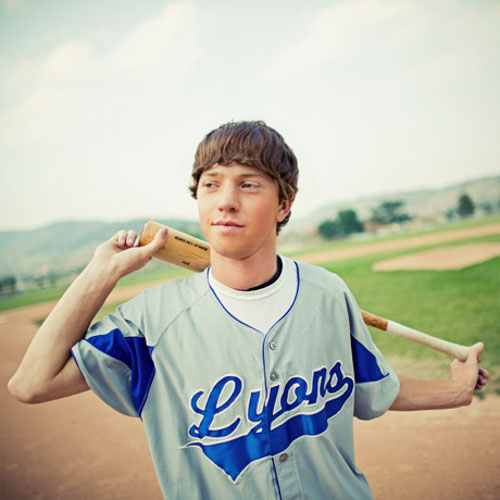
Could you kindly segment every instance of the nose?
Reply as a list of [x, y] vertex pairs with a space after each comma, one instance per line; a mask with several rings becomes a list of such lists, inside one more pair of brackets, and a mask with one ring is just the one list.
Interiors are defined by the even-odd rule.
[[219, 198], [217, 204], [217, 209], [222, 212], [235, 212], [239, 211], [239, 202], [237, 189], [233, 186], [227, 183], [219, 192]]

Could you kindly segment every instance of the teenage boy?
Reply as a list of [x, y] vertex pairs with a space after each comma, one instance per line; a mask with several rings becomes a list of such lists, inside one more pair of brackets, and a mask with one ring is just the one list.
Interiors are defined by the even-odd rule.
[[276, 254], [276, 235], [288, 219], [297, 189], [298, 170], [295, 155], [276, 131], [261, 122], [228, 123], [209, 133], [198, 146], [193, 169], [192, 195], [197, 199], [201, 227], [211, 246], [211, 266], [208, 271], [145, 291], [88, 329], [91, 321], [120, 278], [144, 266], [165, 241], [165, 230], [144, 248], [135, 247], [136, 233], [122, 231], [97, 247], [93, 259], [60, 300], [37, 333], [8, 388], [17, 399], [32, 403], [68, 396], [90, 388], [117, 411], [142, 418], [162, 491], [167, 498], [371, 498], [370, 488], [354, 461], [352, 418], [372, 419], [389, 409], [406, 410], [454, 407], [471, 403], [474, 388], [483, 388], [489, 373], [478, 368], [477, 359], [484, 345], [475, 344], [466, 363], [453, 362], [451, 380], [417, 380], [395, 375], [373, 343], [351, 293], [339, 277], [319, 267], [300, 264]]

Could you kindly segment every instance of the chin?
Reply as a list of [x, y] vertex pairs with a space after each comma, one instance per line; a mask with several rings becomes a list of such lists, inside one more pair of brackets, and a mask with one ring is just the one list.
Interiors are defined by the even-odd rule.
[[210, 242], [211, 247], [211, 251], [222, 257], [235, 260], [240, 260], [245, 258], [249, 255], [249, 250], [248, 245], [242, 244], [237, 244], [233, 241], [224, 242], [216, 241]]

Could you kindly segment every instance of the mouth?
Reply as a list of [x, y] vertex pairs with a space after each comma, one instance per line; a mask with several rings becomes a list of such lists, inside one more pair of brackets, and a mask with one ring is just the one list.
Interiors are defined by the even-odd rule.
[[214, 226], [225, 227], [234, 227], [239, 228], [243, 227], [243, 226], [232, 221], [228, 221], [222, 220], [224, 221], [217, 221], [211, 224]]

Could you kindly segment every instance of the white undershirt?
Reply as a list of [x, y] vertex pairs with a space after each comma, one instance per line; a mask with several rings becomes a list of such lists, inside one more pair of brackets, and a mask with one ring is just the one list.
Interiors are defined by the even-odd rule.
[[244, 291], [233, 289], [222, 284], [214, 278], [210, 268], [209, 273], [209, 283], [218, 298], [228, 312], [242, 322], [256, 329], [264, 334], [289, 310], [295, 298], [298, 284], [296, 266], [292, 260], [281, 256], [283, 266], [280, 276], [275, 282], [266, 287], [250, 291]]

